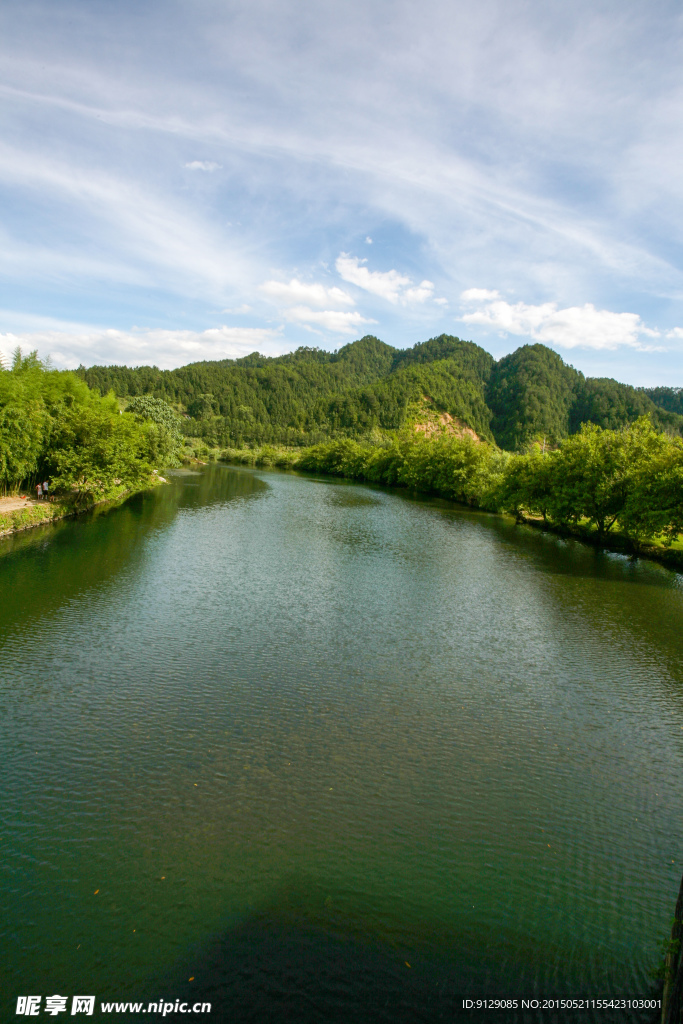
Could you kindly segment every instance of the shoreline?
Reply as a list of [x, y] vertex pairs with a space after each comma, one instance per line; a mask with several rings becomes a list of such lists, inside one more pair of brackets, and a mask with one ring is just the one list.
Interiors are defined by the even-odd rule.
[[[344, 476], [319, 470], [314, 473], [332, 480], [340, 479], [398, 492], [403, 492], [435, 497], [448, 501], [455, 507], [461, 507], [484, 512], [511, 520], [521, 526], [525, 526], [564, 538], [578, 541], [598, 549], [635, 558], [641, 558], [657, 562], [674, 572], [683, 572], [683, 550], [662, 547], [649, 544], [637, 545], [628, 536], [618, 533], [599, 539], [582, 527], [557, 526], [529, 516], [521, 515], [515, 520], [512, 515], [474, 505], [463, 505], [432, 490], [424, 490], [397, 485], [390, 486], [379, 482], [365, 480], [361, 477]], [[248, 466], [259, 469], [279, 469], [309, 475], [307, 470], [297, 468], [293, 452], [300, 453], [303, 449], [287, 451], [284, 458], [283, 452], [273, 451], [271, 457], [261, 460], [259, 450], [243, 451], [237, 450], [232, 454], [224, 450], [217, 460], [228, 464]]]
[[521, 516], [518, 520], [518, 525], [526, 526], [564, 538], [576, 540], [598, 549], [635, 558], [641, 558], [658, 562], [673, 571], [683, 572], [683, 550], [647, 545], [639, 546], [623, 534], [616, 533], [610, 538], [599, 539], [580, 527], [573, 529], [567, 526], [556, 526], [531, 517]]
[[40, 504], [34, 501], [30, 505], [28, 501], [22, 508], [14, 509], [4, 513], [0, 510], [0, 541], [26, 531], [82, 515], [103, 504], [112, 504], [125, 498], [152, 488], [167, 481], [156, 476], [143, 486], [118, 490], [82, 507], [77, 507], [72, 503], [57, 500]]

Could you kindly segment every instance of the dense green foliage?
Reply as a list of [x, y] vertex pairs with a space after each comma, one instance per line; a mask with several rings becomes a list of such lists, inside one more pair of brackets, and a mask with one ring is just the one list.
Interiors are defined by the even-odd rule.
[[306, 347], [278, 358], [265, 358], [256, 353], [242, 359], [198, 363], [165, 372], [154, 367], [97, 366], [76, 371], [89, 385], [104, 394], [112, 389], [120, 398], [151, 397], [174, 406], [183, 416], [183, 432], [213, 446], [279, 444], [306, 446], [332, 438], [367, 438], [399, 429], [426, 409], [446, 413], [470, 427], [481, 437], [509, 450], [522, 450], [538, 436], [552, 446], [587, 422], [617, 430], [648, 413], [656, 427], [678, 435], [683, 432], [683, 410], [676, 389], [654, 389], [653, 394], [606, 379], [587, 379], [544, 345], [526, 345], [497, 362], [480, 346], [445, 335], [400, 351], [369, 335], [332, 353]]
[[670, 433], [683, 434], [683, 417], [674, 410], [655, 404], [646, 392], [607, 378], [588, 378], [563, 362], [560, 356], [541, 344], [525, 345], [496, 363], [485, 392], [486, 400], [493, 413], [492, 427], [497, 443], [509, 451], [522, 450], [534, 439], [545, 437], [548, 444], [552, 445], [578, 430], [585, 423], [592, 423], [607, 429], [618, 430], [648, 414], [655, 426]]
[[[173, 371], [98, 367], [77, 374], [54, 371], [17, 351], [11, 369], [0, 369], [0, 485], [5, 492], [47, 477], [54, 488], [81, 500], [104, 494], [113, 484], [136, 485], [149, 478], [152, 467], [178, 462], [185, 434], [209, 441], [287, 443], [300, 451], [286, 460], [298, 468], [422, 490], [479, 507], [535, 516], [560, 529], [587, 524], [600, 539], [616, 527], [637, 543], [657, 536], [669, 544], [683, 529], [683, 419], [674, 408], [655, 405], [647, 393], [609, 380], [584, 378], [543, 345], [525, 346], [497, 363], [478, 346], [444, 335], [402, 353], [369, 336], [332, 354], [306, 348], [275, 360], [255, 355], [236, 362], [208, 363]], [[436, 435], [426, 438], [412, 428], [428, 413], [446, 413], [472, 428], [480, 439], [460, 433], [451, 421], [435, 426]], [[102, 397], [90, 384], [102, 389], [111, 384], [128, 393], [125, 413], [112, 392]], [[660, 388], [655, 397], [674, 406], [678, 391]], [[188, 409], [181, 417], [169, 403]], [[513, 456], [500, 448], [518, 449]]]
[[151, 460], [155, 465], [164, 466], [178, 465], [184, 441], [181, 429], [181, 421], [168, 404], [161, 400], [150, 395], [136, 396], [127, 403], [126, 411], [134, 414], [142, 421], [149, 421], [147, 432]]
[[490, 437], [490, 414], [483, 397], [483, 384], [494, 360], [476, 345], [443, 335], [403, 353], [369, 336], [332, 353], [306, 347], [272, 360], [255, 354], [240, 360], [199, 363], [169, 372], [154, 368], [96, 367], [77, 371], [89, 384], [103, 392], [112, 389], [120, 396], [149, 395], [172, 403], [187, 414], [184, 432], [212, 444], [275, 443], [306, 445], [331, 436], [359, 437], [377, 430], [395, 430], [405, 422], [411, 406], [424, 401], [468, 423], [483, 436]]
[[328, 442], [308, 449], [295, 464], [296, 469], [320, 472], [379, 483], [402, 486], [437, 494], [454, 501], [482, 507], [495, 507], [497, 489], [502, 483], [505, 466], [510, 456], [486, 442], [476, 442], [472, 438], [443, 435], [429, 439], [404, 434], [385, 446], [364, 445], [351, 439]]
[[79, 502], [104, 494], [113, 484], [136, 485], [149, 478], [159, 448], [160, 434], [157, 424], [138, 415], [120, 413], [115, 396], [100, 397], [75, 374], [55, 371], [43, 365], [34, 353], [24, 358], [17, 349], [11, 369], [0, 369], [0, 488], [6, 493], [48, 478], [52, 490], [65, 492]]
[[659, 536], [670, 544], [683, 529], [683, 440], [656, 431], [647, 417], [643, 417], [627, 428], [618, 431], [606, 430], [594, 424], [585, 424], [579, 432], [564, 440], [556, 450], [544, 452], [536, 445], [528, 453], [513, 456], [508, 465], [503, 485], [498, 495], [501, 508], [519, 515], [524, 510], [557, 526], [565, 526], [587, 520], [601, 539], [618, 523], [619, 529], [637, 542]]
[[683, 388], [679, 387], [665, 387], [661, 387], [649, 388], [643, 389], [644, 394], [648, 396], [653, 403], [663, 409], [683, 416]]
[[534, 435], [544, 435], [555, 440], [568, 435], [570, 427], [570, 414], [581, 375], [565, 364], [557, 354], [542, 344], [524, 346], [499, 361], [494, 367], [486, 391], [487, 401], [493, 413], [493, 431], [500, 446], [508, 450], [514, 450], [525, 445]]

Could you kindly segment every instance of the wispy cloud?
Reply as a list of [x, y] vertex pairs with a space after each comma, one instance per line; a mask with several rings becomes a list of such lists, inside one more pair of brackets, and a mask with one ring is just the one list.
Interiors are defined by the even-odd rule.
[[567, 348], [585, 348], [597, 350], [613, 350], [624, 346], [645, 351], [661, 350], [643, 342], [640, 337], [658, 338], [659, 332], [646, 326], [638, 314], [597, 309], [591, 304], [560, 309], [552, 302], [535, 305], [520, 302], [513, 304], [498, 298], [496, 292], [473, 288], [463, 293], [461, 297], [465, 302], [475, 303], [485, 300], [485, 305], [460, 317], [462, 322], [490, 328], [505, 334], [529, 337], [535, 341]]
[[213, 172], [221, 168], [221, 165], [212, 161], [201, 161], [196, 160], [184, 164], [187, 169], [194, 170], [198, 170], [208, 172]]
[[[64, 234], [74, 239], [74, 224], [68, 223], [65, 211], [73, 210], [75, 225], [79, 225], [86, 214], [89, 219], [89, 232], [96, 235], [98, 244], [93, 246], [93, 257], [89, 260], [78, 247], [53, 238], [42, 246], [33, 243], [37, 272], [45, 265], [54, 269], [62, 266], [72, 279], [77, 275], [108, 278], [148, 286], [153, 283], [171, 287], [182, 295], [197, 293], [219, 297], [229, 291], [228, 282], [239, 284], [249, 275], [249, 261], [242, 246], [213, 226], [197, 218], [190, 207], [177, 196], [160, 195], [145, 182], [125, 179], [108, 169], [86, 166], [75, 167], [55, 157], [48, 161], [41, 160], [38, 152], [5, 144], [0, 144], [0, 184], [20, 188], [22, 192], [49, 202], [62, 213]], [[20, 254], [26, 250], [24, 238], [14, 239], [6, 229], [6, 243], [0, 261], [15, 249]]]

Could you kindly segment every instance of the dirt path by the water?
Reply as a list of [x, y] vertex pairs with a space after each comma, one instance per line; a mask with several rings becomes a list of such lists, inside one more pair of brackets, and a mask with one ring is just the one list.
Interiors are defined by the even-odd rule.
[[0, 514], [20, 510], [27, 507], [35, 506], [38, 502], [19, 496], [10, 496], [6, 497], [0, 497]]

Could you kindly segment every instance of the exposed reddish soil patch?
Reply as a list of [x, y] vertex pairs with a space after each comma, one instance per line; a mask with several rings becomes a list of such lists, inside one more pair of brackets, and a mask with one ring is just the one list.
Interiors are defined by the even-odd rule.
[[446, 412], [432, 414], [428, 421], [413, 424], [415, 432], [422, 432], [428, 438], [438, 433], [445, 433], [450, 435], [463, 437], [467, 436], [471, 437], [474, 441], [479, 441], [480, 439], [476, 432], [461, 420], [453, 417]]

